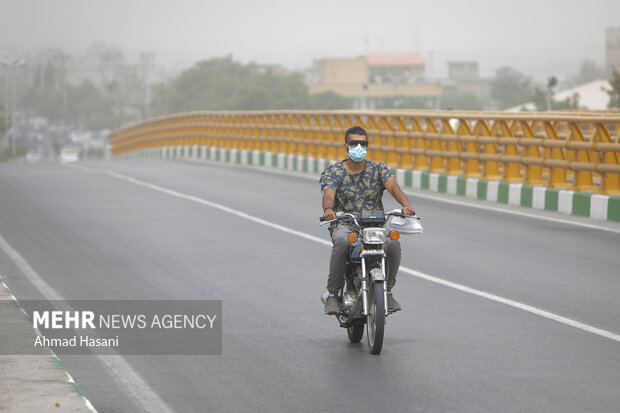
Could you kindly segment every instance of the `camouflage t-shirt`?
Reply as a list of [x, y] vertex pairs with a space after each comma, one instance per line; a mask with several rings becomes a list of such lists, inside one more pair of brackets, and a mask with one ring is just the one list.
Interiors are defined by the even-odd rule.
[[355, 174], [349, 173], [344, 166], [342, 161], [331, 165], [322, 172], [320, 180], [321, 189], [322, 193], [326, 188], [332, 188], [336, 191], [335, 204], [333, 208], [335, 212], [342, 211], [352, 213], [359, 217], [362, 210], [370, 210], [383, 209], [382, 200], [382, 195], [385, 188], [385, 184], [393, 175], [390, 170], [384, 163], [370, 160], [366, 160], [365, 168], [359, 173]]

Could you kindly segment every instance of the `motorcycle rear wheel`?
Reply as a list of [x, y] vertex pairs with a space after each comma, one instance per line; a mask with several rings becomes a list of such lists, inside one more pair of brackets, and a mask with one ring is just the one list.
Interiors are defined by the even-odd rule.
[[384, 335], [385, 319], [384, 285], [384, 284], [381, 280], [371, 283], [368, 296], [369, 296], [367, 322], [367, 337], [371, 355], [381, 353]]
[[354, 324], [348, 327], [347, 328], [348, 337], [350, 341], [351, 342], [356, 343], [360, 342], [363, 336], [364, 332], [364, 324], [360, 323], [361, 324]]

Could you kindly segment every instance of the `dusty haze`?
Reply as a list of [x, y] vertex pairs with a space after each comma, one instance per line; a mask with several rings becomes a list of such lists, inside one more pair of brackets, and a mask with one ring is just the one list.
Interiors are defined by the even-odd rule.
[[620, 1], [614, 0], [575, 1], [545, 0], [528, 0], [509, 2], [477, 0], [461, 1], [430, 1], [394, 0], [378, 1], [324, 0], [306, 1], [274, 0], [263, 2], [246, 0], [212, 1], [111, 0], [105, 1], [79, 0], [0, 0], [0, 51], [19, 52], [54, 47], [77, 53], [87, 50], [92, 43], [99, 42], [116, 45], [129, 52], [156, 51], [158, 62], [190, 65], [196, 60], [228, 54], [240, 60], [282, 64], [295, 69], [306, 67], [316, 58], [354, 56], [365, 53], [422, 51], [427, 59], [427, 74], [432, 77], [445, 74], [445, 60], [480, 60], [481, 75], [490, 74], [497, 66], [510, 65], [538, 77], [550, 74], [576, 72], [583, 59], [592, 59], [599, 63], [604, 61], [605, 27], [620, 25]]

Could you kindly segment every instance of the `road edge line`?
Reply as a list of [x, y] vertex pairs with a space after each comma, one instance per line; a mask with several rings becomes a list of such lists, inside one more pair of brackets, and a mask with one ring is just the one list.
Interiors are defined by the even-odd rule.
[[[119, 381], [145, 410], [149, 412], [153, 412], [172, 413], [172, 409], [151, 389], [139, 373], [120, 355], [96, 355], [107, 368], [112, 376], [117, 378]], [[8, 243], [4, 237], [0, 234], [0, 248], [15, 264], [18, 268], [26, 277], [41, 293], [48, 300], [53, 301], [57, 300], [62, 301], [66, 301], [52, 286], [48, 284], [12, 246]], [[135, 388], [136, 383], [140, 388], [138, 392]], [[122, 375], [128, 376], [126, 379]]]

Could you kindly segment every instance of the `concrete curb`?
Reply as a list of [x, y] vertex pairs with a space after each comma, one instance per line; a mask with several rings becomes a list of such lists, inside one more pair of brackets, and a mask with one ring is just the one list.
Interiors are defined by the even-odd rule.
[[[41, 355], [0, 355], [0, 410], [5, 410], [13, 412], [44, 412], [56, 410], [60, 411], [83, 412], [97, 412], [89, 400], [85, 397], [71, 376], [65, 369], [58, 357], [50, 349], [41, 349]], [[5, 335], [10, 330], [10, 336], [2, 340], [14, 340], [17, 345], [32, 345], [32, 339], [36, 334], [26, 314], [15, 297], [0, 276], [0, 329]]]
[[[518, 183], [509, 183], [498, 181], [489, 181], [473, 178], [412, 170], [391, 168], [400, 186], [406, 188], [428, 190], [498, 203], [526, 207], [603, 220], [620, 222], [620, 197], [546, 188], [538, 186], [528, 186]], [[310, 173], [317, 174], [336, 161], [332, 160], [255, 150], [243, 150], [194, 145], [192, 146], [173, 146], [144, 149], [116, 156], [115, 159], [190, 159], [215, 161], [234, 164], [257, 166], [301, 173]]]

